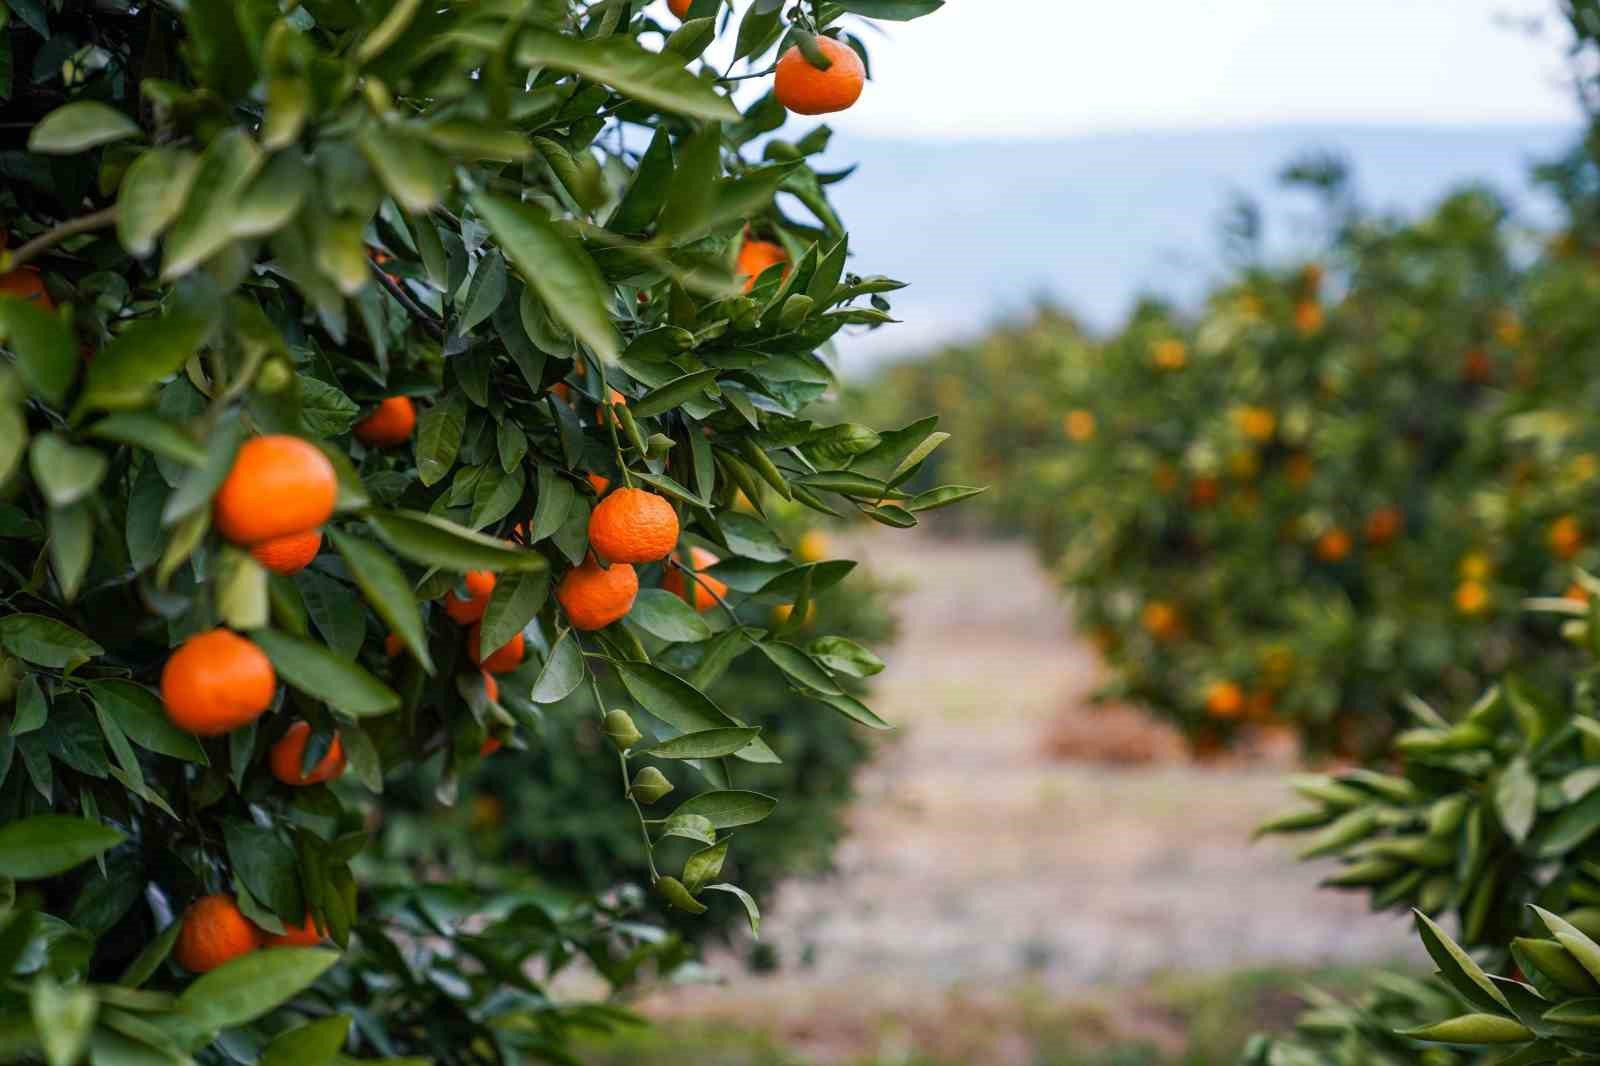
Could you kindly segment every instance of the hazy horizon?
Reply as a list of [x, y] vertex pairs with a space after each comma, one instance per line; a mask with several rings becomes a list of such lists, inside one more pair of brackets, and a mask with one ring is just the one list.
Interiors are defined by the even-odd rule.
[[951, 141], [869, 137], [838, 130], [819, 167], [858, 166], [851, 180], [829, 188], [837, 209], [852, 227], [852, 269], [899, 277], [913, 284], [893, 297], [895, 315], [904, 323], [839, 342], [844, 370], [854, 373], [885, 360], [969, 336], [1044, 299], [1069, 310], [1095, 329], [1111, 328], [1141, 293], [1154, 292], [1185, 303], [1194, 300], [1221, 268], [1218, 222], [1231, 199], [1241, 193], [1261, 203], [1268, 251], [1281, 256], [1318, 245], [1308, 195], [1284, 190], [1276, 179], [1285, 164], [1312, 151], [1333, 151], [1350, 161], [1358, 200], [1378, 210], [1416, 213], [1463, 183], [1483, 183], [1498, 190], [1522, 219], [1537, 222], [1541, 204], [1528, 179], [1531, 165], [1567, 149], [1582, 129], [1577, 123], [1265, 123], [1213, 129], [1126, 129], [1043, 139], [1002, 136]]

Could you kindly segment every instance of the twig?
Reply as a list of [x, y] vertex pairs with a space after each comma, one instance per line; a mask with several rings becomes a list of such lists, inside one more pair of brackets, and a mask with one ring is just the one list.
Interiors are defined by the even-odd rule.
[[775, 65], [764, 70], [740, 75], [725, 74], [715, 79], [719, 82], [732, 82], [765, 77], [774, 73], [776, 69]]
[[369, 261], [369, 266], [379, 281], [404, 309], [420, 322], [429, 333], [436, 338], [442, 339], [444, 335], [443, 325], [433, 315], [414, 300], [401, 284], [393, 279], [377, 263]]
[[114, 225], [119, 217], [116, 204], [99, 211], [64, 222], [43, 234], [25, 243], [9, 255], [0, 255], [4, 268], [8, 271], [21, 267], [62, 241], [76, 234]]

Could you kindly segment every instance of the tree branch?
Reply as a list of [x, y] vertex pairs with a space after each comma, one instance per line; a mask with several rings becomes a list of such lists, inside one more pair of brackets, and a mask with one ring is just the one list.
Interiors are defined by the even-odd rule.
[[0, 264], [8, 271], [19, 268], [71, 236], [116, 224], [119, 210], [115, 204], [97, 212], [66, 221], [19, 247], [15, 252], [0, 255]]

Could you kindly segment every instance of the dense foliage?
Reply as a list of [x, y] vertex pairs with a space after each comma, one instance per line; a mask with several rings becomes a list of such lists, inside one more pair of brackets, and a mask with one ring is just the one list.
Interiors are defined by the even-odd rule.
[[1380, 751], [1407, 691], [1448, 704], [1463, 702], [1509, 666], [1535, 673], [1560, 668], [1560, 654], [1543, 661], [1555, 628], [1521, 610], [1524, 596], [1558, 596], [1570, 586], [1573, 563], [1593, 562], [1593, 525], [1584, 507], [1600, 469], [1593, 422], [1579, 415], [1595, 389], [1583, 312], [1598, 281], [1593, 259], [1571, 253], [1571, 235], [1531, 265], [1516, 228], [1492, 193], [1463, 190], [1415, 222], [1373, 216], [1351, 203], [1342, 169], [1315, 159], [1288, 172], [1322, 199], [1328, 254], [1288, 269], [1267, 265], [1244, 224], [1232, 236], [1241, 264], [1193, 317], [1147, 301], [1113, 337], [1091, 340], [1056, 313], [890, 372], [870, 392], [940, 406], [961, 441], [945, 460], [952, 477], [993, 478], [997, 520], [1024, 525], [1071, 592], [1078, 622], [1115, 668], [1111, 692], [1177, 721], [1204, 751], [1248, 731], [1291, 725], [1313, 746], [1360, 754]]
[[[0, 966], [0, 1054], [57, 1065], [205, 1061], [322, 1064], [344, 1056], [471, 1062], [562, 1061], [568, 1031], [618, 1022], [615, 1007], [554, 1004], [544, 982], [579, 959], [613, 989], [685, 959], [678, 937], [642, 920], [639, 890], [595, 892], [638, 863], [612, 855], [586, 875], [500, 864], [485, 878], [394, 838], [387, 807], [457, 802], [502, 750], [533, 748], [497, 786], [506, 807], [538, 767], [592, 766], [605, 777], [570, 791], [571, 816], [620, 811], [655, 897], [687, 915], [722, 910], [760, 920], [729, 844], [779, 806], [781, 735], [793, 714], [837, 715], [841, 727], [884, 725], [853, 693], [882, 663], [812, 609], [854, 565], [810, 556], [772, 510], [779, 503], [906, 526], [967, 489], [902, 490], [944, 438], [927, 419], [893, 432], [818, 423], [806, 412], [834, 386], [824, 349], [841, 328], [883, 325], [896, 281], [849, 272], [847, 237], [809, 160], [828, 142], [826, 126], [784, 140], [785, 112], [845, 107], [859, 91], [859, 17], [916, 18], [939, 0], [845, 0], [792, 7], [756, 0], [738, 22], [715, 0], [673, 5], [681, 25], [628, 0], [432, 4], [408, 0], [190, 0], [185, 4], [26, 0], [0, 11], [0, 97], [4, 102], [0, 332]], [[756, 77], [784, 49], [776, 88], [740, 112], [728, 93], [739, 61]], [[725, 31], [736, 60], [722, 75], [699, 57]], [[806, 732], [851, 751], [840, 730]], [[781, 189], [812, 217], [780, 210]]]

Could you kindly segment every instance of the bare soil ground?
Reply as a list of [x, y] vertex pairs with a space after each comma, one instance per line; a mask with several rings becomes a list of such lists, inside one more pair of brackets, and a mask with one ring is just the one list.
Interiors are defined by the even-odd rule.
[[[1185, 760], [1173, 738], [1122, 711], [1089, 705], [1100, 669], [1092, 649], [1071, 635], [1060, 593], [1023, 544], [900, 534], [858, 537], [849, 552], [878, 574], [903, 584], [901, 634], [875, 692], [873, 707], [898, 726], [864, 774], [833, 875], [787, 884], [767, 906], [763, 937], [783, 964], [772, 976], [740, 978], [735, 987], [689, 987], [663, 991], [645, 1006], [656, 1016], [728, 1017], [772, 1026], [800, 1044], [823, 1030], [837, 1039], [911, 1006], [999, 1000], [1021, 988], [1052, 998], [1084, 995], [1090, 986], [1127, 985], [1163, 972], [1214, 972], [1248, 966], [1392, 962], [1412, 940], [1402, 919], [1368, 913], [1361, 898], [1316, 887], [1325, 870], [1297, 864], [1282, 841], [1249, 842], [1251, 827], [1288, 803], [1280, 764], [1201, 766]], [[1109, 738], [1105, 762], [1063, 760], [1062, 750], [1094, 754], [1096, 732]], [[732, 956], [712, 966], [740, 969]]]

